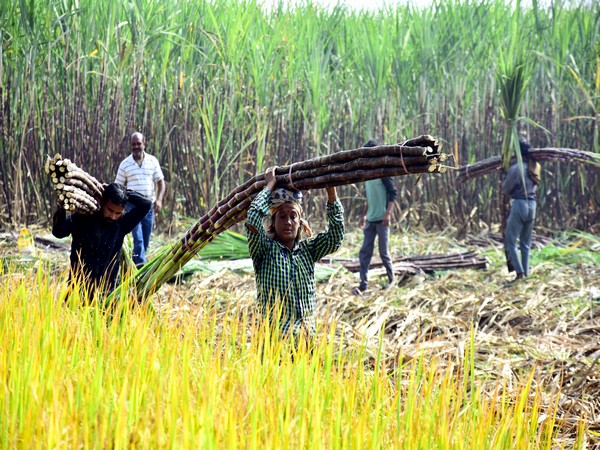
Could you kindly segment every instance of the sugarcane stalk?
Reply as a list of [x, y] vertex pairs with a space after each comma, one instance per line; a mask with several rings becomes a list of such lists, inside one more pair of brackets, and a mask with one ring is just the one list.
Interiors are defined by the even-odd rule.
[[83, 192], [85, 196], [92, 200], [96, 200], [93, 196], [89, 194], [83, 189], [78, 186], [70, 184], [62, 183], [58, 183], [53, 187], [58, 191], [59, 191], [79, 193]]
[[79, 211], [87, 213], [92, 213], [86, 205], [75, 198], [71, 198], [65, 197], [64, 202], [64, 209], [68, 211]]
[[[255, 196], [266, 184], [265, 180], [255, 182], [245, 191], [236, 193], [227, 203], [219, 202], [220, 206], [212, 209], [195, 224], [176, 245], [172, 246], [170, 251], [169, 264], [160, 269], [155, 278], [150, 279], [150, 273], [140, 279], [140, 284], [150, 284], [150, 288], [143, 291], [145, 295], [149, 295], [153, 285], [160, 285], [163, 280], [168, 279], [192, 258], [197, 251], [218, 234], [243, 219], [247, 208]], [[300, 189], [310, 189], [337, 186], [368, 179], [374, 179], [389, 176], [404, 175], [410, 173], [427, 173], [431, 165], [426, 163], [422, 165], [414, 166], [412, 170], [407, 170], [403, 167], [382, 167], [356, 171], [348, 173], [343, 166], [336, 166], [341, 172], [323, 175], [312, 178], [305, 178], [294, 182], [294, 186]], [[288, 175], [280, 175], [276, 177], [279, 185], [290, 187]], [[352, 167], [360, 167], [355, 163]], [[360, 158], [364, 164], [364, 158]], [[317, 173], [323, 173], [322, 169]]]
[[82, 190], [92, 197], [97, 197], [101, 198], [101, 194], [96, 190], [92, 189], [85, 183], [78, 179], [74, 178], [67, 178], [61, 177], [56, 184], [55, 189], [61, 189], [62, 186], [73, 186]]
[[[548, 148], [534, 148], [530, 149], [529, 154], [531, 158], [537, 161], [551, 161], [574, 162], [591, 165], [595, 167], [600, 167], [600, 154], [576, 149], [547, 147]], [[501, 157], [494, 156], [469, 165], [461, 166], [458, 171], [458, 180], [463, 182], [469, 179], [485, 175], [501, 170]]]
[[[477, 256], [472, 250], [467, 252], [455, 254], [442, 254], [422, 255], [399, 258], [394, 258], [392, 262], [393, 268], [400, 268], [413, 267], [422, 271], [445, 270], [453, 269], [470, 268], [478, 269], [487, 267], [488, 262], [485, 258]], [[352, 272], [356, 272], [360, 269], [358, 261], [353, 260], [343, 263], [346, 269]], [[379, 260], [371, 262], [371, 267], [375, 268], [383, 266], [383, 262]]]
[[65, 178], [74, 179], [78, 180], [88, 185], [90, 189], [91, 189], [99, 195], [101, 195], [103, 189], [101, 184], [94, 178], [89, 177], [87, 173], [80, 169], [71, 171], [65, 173]]
[[[376, 146], [344, 151], [276, 168], [275, 174], [278, 186], [306, 190], [344, 185], [374, 179], [416, 173], [429, 173], [443, 170], [442, 163], [446, 155], [439, 153], [437, 141], [430, 136], [424, 135], [401, 144]], [[237, 187], [225, 197], [212, 206], [182, 237], [138, 271], [135, 275], [138, 296], [143, 299], [151, 295], [219, 234], [245, 218], [250, 204], [254, 198], [266, 185], [265, 173], [256, 175]]]
[[139, 281], [138, 286], [142, 286], [137, 290], [141, 298], [145, 298], [151, 295], [163, 284], [169, 280], [190, 260], [203, 248], [215, 238], [218, 234], [244, 219], [247, 211], [244, 209], [228, 217], [223, 217], [221, 229], [217, 231], [210, 229], [200, 237], [200, 239], [187, 247], [180, 247], [173, 258], [169, 258], [164, 263], [157, 266], [153, 259], [153, 267], [158, 267], [156, 271], [153, 273], [146, 273], [144, 277]]
[[68, 199], [76, 200], [81, 204], [85, 205], [89, 210], [94, 211], [97, 207], [97, 203], [95, 199], [91, 197], [87, 194], [80, 190], [74, 192], [66, 191], [65, 194]]
[[[403, 159], [392, 156], [381, 156], [383, 157], [367, 158], [362, 157], [340, 164], [332, 164], [322, 167], [310, 168], [312, 164], [303, 164], [306, 170], [291, 171], [292, 175], [290, 180], [290, 166], [279, 167], [275, 172], [277, 185], [289, 188], [310, 189], [341, 185], [388, 176], [404, 175], [410, 173], [425, 173], [434, 170], [439, 170], [437, 160], [428, 160], [422, 156], [407, 157]], [[232, 200], [254, 196], [264, 185], [264, 174], [260, 174], [237, 189], [230, 195], [215, 205], [207, 214], [209, 219], [213, 214], [228, 210], [233, 207]], [[395, 150], [396, 146], [388, 146], [387, 147]], [[318, 159], [324, 160], [326, 156]], [[203, 217], [200, 222], [205, 222]]]
[[[431, 170], [432, 165], [418, 157], [406, 165], [399, 165], [397, 158], [391, 157], [370, 158], [361, 158], [342, 165], [331, 165], [324, 168], [294, 172], [301, 178], [290, 183], [289, 174], [276, 176], [277, 184], [288, 188], [309, 189], [321, 188], [329, 186], [337, 186], [365, 180], [391, 176], [404, 175], [410, 173], [425, 173]], [[196, 240], [195, 234], [200, 230], [205, 231], [212, 224], [216, 224], [216, 228], [220, 228], [219, 216], [233, 209], [239, 209], [238, 204], [241, 200], [244, 204], [242, 209], [249, 205], [250, 201], [265, 185], [264, 180], [255, 182], [243, 192], [236, 192], [227, 202], [221, 201], [204, 216], [200, 220], [184, 237], [181, 241], [189, 245]], [[363, 170], [353, 170], [361, 166], [368, 168]], [[389, 164], [393, 167], [380, 167]], [[425, 163], [417, 165], [413, 162]]]
[[[402, 144], [383, 145], [372, 147], [363, 147], [356, 149], [337, 152], [331, 155], [327, 155], [285, 166], [279, 166], [276, 170], [275, 175], [283, 175], [291, 173], [294, 180], [297, 178], [294, 174], [296, 171], [307, 170], [318, 167], [341, 163], [345, 163], [355, 159], [374, 157], [384, 155], [411, 156], [418, 156], [429, 155], [429, 158], [435, 158], [438, 154], [438, 143], [434, 138], [428, 135], [423, 135], [417, 138], [411, 139]], [[245, 191], [255, 183], [264, 180], [264, 173], [256, 175], [235, 189], [226, 197], [216, 204], [208, 213], [210, 215], [215, 212], [217, 208], [229, 202], [232, 197], [241, 192]]]
[[47, 158], [44, 169], [50, 176], [57, 198], [66, 210], [71, 211], [78, 211], [85, 214], [92, 213], [100, 208], [99, 201], [102, 195], [103, 187], [95, 178], [78, 167], [67, 158], [62, 158], [60, 154], [55, 154], [53, 158]]

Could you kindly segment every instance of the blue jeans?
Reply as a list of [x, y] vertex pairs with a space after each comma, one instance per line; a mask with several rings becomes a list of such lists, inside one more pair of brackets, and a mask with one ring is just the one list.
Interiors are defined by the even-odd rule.
[[366, 221], [364, 232], [364, 240], [359, 253], [360, 269], [360, 282], [359, 289], [363, 291], [367, 288], [368, 282], [368, 271], [374, 248], [375, 237], [378, 237], [378, 242], [379, 254], [385, 267], [389, 282], [392, 282], [394, 277], [391, 259], [388, 252], [388, 247], [389, 227], [383, 225], [383, 221], [371, 222]]
[[134, 245], [133, 250], [132, 258], [137, 267], [143, 266], [146, 262], [146, 253], [149, 247], [151, 232], [152, 234], [154, 215], [153, 205], [150, 210], [144, 218], [135, 227], [132, 231], [132, 236]]
[[[511, 262], [517, 274], [529, 275], [529, 262], [533, 228], [534, 221], [536, 213], [536, 201], [532, 199], [528, 200], [523, 200], [517, 199], [512, 201], [510, 213], [507, 222], [505, 233], [505, 247]], [[519, 246], [521, 254], [521, 259], [519, 259], [517, 251], [517, 237], [519, 240]]]

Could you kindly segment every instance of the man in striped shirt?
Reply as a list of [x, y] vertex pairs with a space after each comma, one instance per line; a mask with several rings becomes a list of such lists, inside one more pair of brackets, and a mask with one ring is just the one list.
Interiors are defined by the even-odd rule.
[[154, 215], [161, 211], [165, 187], [164, 177], [157, 158], [145, 152], [145, 140], [143, 134], [136, 132], [131, 135], [131, 154], [120, 163], [115, 182], [123, 185], [130, 189], [146, 196], [152, 200], [153, 206], [141, 222], [133, 229], [132, 234], [134, 244], [133, 255], [133, 260], [137, 267], [143, 266], [146, 262], [146, 253], [149, 246], [154, 220]]
[[[291, 331], [295, 337], [302, 333], [315, 334], [314, 312], [316, 299], [315, 263], [326, 255], [335, 252], [341, 245], [344, 235], [344, 223], [343, 208], [334, 188], [327, 188], [328, 201], [327, 206], [328, 229], [313, 237], [309, 227], [302, 218], [301, 193], [280, 188], [276, 189], [275, 167], [266, 170], [265, 178], [267, 182], [266, 188], [256, 196], [248, 210], [245, 226], [247, 230], [249, 250], [254, 266], [257, 290], [257, 297], [263, 316], [268, 318], [270, 324], [279, 324], [282, 334], [286, 335]], [[308, 239], [300, 240], [301, 231], [307, 231]]]

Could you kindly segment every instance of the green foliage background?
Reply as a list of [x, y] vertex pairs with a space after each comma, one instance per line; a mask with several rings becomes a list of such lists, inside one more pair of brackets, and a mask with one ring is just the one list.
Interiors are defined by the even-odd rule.
[[[165, 218], [170, 223], [181, 215], [196, 217], [238, 185], [270, 164], [280, 165], [359, 146], [370, 137], [389, 144], [425, 133], [439, 137], [456, 166], [501, 153], [504, 129], [497, 75], [503, 52], [516, 39], [531, 76], [519, 113], [544, 128], [519, 120], [520, 131], [527, 133], [534, 147], [554, 146], [599, 152], [598, 121], [600, 106], [600, 10], [591, 2], [552, 2], [552, 7], [509, 5], [499, 0], [440, 1], [425, 9], [400, 6], [373, 12], [356, 12], [341, 6], [328, 11], [309, 2], [292, 10], [281, 7], [266, 12], [255, 0], [186, 1], [0, 0], [0, 223], [9, 224], [47, 221], [51, 211], [50, 188], [42, 169], [46, 156], [59, 152], [102, 181], [112, 181], [119, 161], [128, 154], [129, 135], [138, 129], [149, 138], [148, 150], [161, 160], [169, 184]], [[444, 175], [425, 177], [417, 185], [413, 177], [398, 178], [403, 225], [480, 227], [482, 223], [500, 222], [498, 178], [493, 175], [458, 186], [451, 171]], [[600, 185], [598, 170], [562, 164], [545, 164], [540, 224], [551, 227], [587, 229], [597, 223]], [[360, 185], [341, 189], [349, 216], [362, 202]], [[318, 202], [311, 198], [307, 210], [318, 212]]]

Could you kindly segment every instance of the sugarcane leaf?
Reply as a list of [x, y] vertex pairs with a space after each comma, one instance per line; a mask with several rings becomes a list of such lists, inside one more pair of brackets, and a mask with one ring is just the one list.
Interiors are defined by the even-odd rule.
[[218, 235], [198, 253], [198, 258], [205, 261], [218, 260], [233, 260], [247, 258], [249, 257], [247, 238], [241, 234], [227, 230]]

